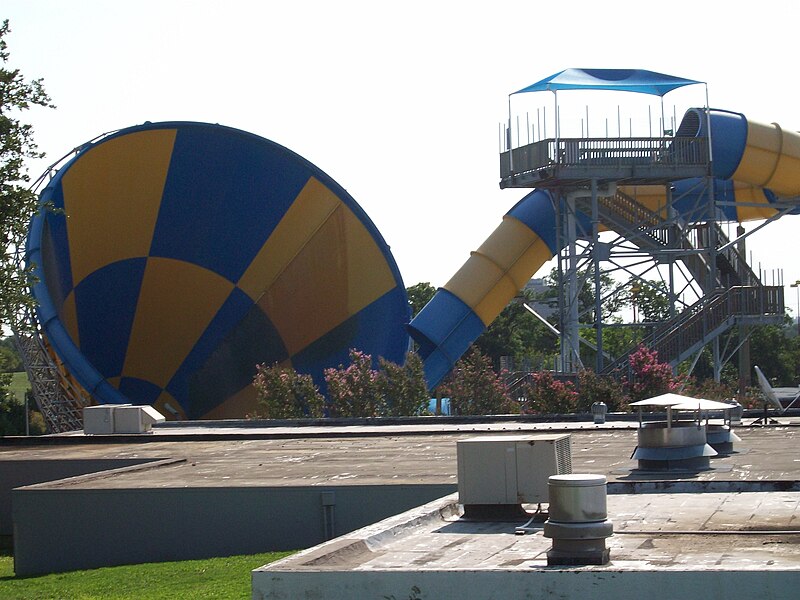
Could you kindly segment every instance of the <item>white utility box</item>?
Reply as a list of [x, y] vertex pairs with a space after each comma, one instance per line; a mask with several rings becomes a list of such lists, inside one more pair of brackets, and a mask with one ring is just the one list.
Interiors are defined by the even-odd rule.
[[108, 404], [104, 405], [91, 406], [83, 408], [83, 415], [84, 433], [89, 434], [110, 434], [114, 433], [115, 421], [115, 409], [122, 405], [115, 405]]
[[548, 503], [548, 478], [552, 475], [568, 474], [572, 472], [571, 457], [571, 438], [569, 434], [534, 434], [525, 435], [481, 436], [458, 441], [457, 450], [459, 503], [467, 505]]
[[84, 434], [143, 433], [150, 431], [153, 424], [165, 421], [165, 417], [151, 406], [124, 404], [107, 404], [87, 407], [83, 409]]
[[114, 412], [114, 433], [144, 433], [150, 431], [153, 424], [165, 421], [165, 417], [151, 406], [141, 405], [134, 406], [118, 406]]

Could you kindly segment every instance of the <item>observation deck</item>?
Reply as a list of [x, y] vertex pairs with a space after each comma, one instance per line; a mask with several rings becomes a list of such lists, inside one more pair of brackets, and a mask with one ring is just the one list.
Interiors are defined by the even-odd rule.
[[643, 184], [665, 184], [671, 181], [705, 176], [711, 173], [707, 139], [699, 137], [629, 137], [625, 138], [578, 138], [546, 139], [503, 152], [500, 156], [501, 188], [546, 188], [583, 186], [595, 179], [599, 183]]

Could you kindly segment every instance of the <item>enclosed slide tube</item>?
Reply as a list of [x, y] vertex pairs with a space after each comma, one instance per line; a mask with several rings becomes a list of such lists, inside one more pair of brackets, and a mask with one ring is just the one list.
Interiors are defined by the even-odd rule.
[[[715, 178], [713, 187], [715, 218], [739, 222], [771, 218], [779, 211], [774, 205], [778, 200], [800, 196], [800, 134], [784, 130], [777, 124], [765, 124], [747, 120], [742, 114], [715, 109], [711, 111], [713, 171]], [[701, 221], [709, 218], [707, 196], [709, 187], [704, 179], [687, 179], [672, 182], [673, 208], [690, 222]], [[665, 186], [638, 186], [634, 188], [623, 187], [619, 189], [653, 211], [662, 211], [666, 204]], [[704, 110], [694, 108], [687, 111], [676, 134], [680, 137], [705, 137], [707, 130], [707, 121]], [[789, 214], [800, 214], [800, 208], [791, 210]]]
[[[505, 215], [500, 225], [449, 281], [408, 325], [409, 334], [419, 345], [419, 353], [424, 362], [426, 379], [430, 389], [438, 385], [472, 343], [491, 323], [541, 266], [561, 250], [557, 242], [554, 199], [549, 191], [538, 189], [528, 194]], [[771, 205], [779, 199], [800, 196], [800, 134], [784, 130], [776, 124], [764, 124], [748, 121], [742, 114], [712, 109], [707, 121], [705, 109], [689, 109], [683, 119], [676, 135], [704, 137], [711, 122], [715, 209], [724, 219], [740, 221], [769, 218], [778, 212]], [[696, 221], [708, 218], [707, 212], [696, 212], [708, 187], [698, 180], [674, 181], [675, 208], [688, 219]], [[653, 211], [662, 209], [666, 201], [666, 194], [649, 185], [636, 197]], [[588, 231], [588, 216], [578, 214], [584, 230]], [[748, 206], [730, 206], [730, 202], [748, 203]]]
[[558, 252], [556, 237], [554, 197], [548, 191], [539, 189], [533, 191], [517, 203], [504, 217], [500, 225], [449, 281], [431, 300], [408, 326], [410, 335], [419, 345], [419, 354], [423, 358], [427, 383], [431, 389], [439, 383], [473, 342], [491, 323], [538, 269]]

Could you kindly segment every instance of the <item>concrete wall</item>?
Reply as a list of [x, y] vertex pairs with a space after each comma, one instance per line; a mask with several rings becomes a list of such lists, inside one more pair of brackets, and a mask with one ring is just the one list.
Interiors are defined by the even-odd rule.
[[37, 460], [0, 460], [0, 536], [11, 536], [13, 531], [12, 520], [12, 490], [17, 487], [25, 486], [113, 469], [143, 464], [155, 459], [132, 459], [81, 459], [61, 460], [57, 459]]
[[229, 488], [93, 489], [77, 487], [33, 486], [13, 490], [14, 554], [16, 575], [21, 576], [132, 563], [179, 560], [306, 548], [454, 492], [456, 485], [433, 485]]
[[760, 600], [796, 600], [800, 575], [798, 571], [707, 571], [644, 570], [638, 571], [616, 569], [612, 566], [604, 569], [562, 569], [519, 571], [504, 571], [464, 570], [397, 572], [385, 571], [359, 571], [274, 573], [267, 569], [254, 571], [252, 575], [252, 600], [265, 600], [269, 598], [313, 598], [317, 600], [351, 600], [355, 598], [381, 598], [397, 600], [436, 600], [455, 597], [460, 600], [499, 600], [523, 598], [574, 600], [601, 599], [630, 600], [668, 600], [698, 598], [719, 600], [756, 597]]

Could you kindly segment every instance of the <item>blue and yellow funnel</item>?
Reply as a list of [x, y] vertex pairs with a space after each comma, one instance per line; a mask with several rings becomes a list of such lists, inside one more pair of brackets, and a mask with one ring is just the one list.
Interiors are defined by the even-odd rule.
[[219, 125], [181, 122], [148, 124], [121, 130], [85, 147], [57, 173], [40, 198], [56, 210], [42, 210], [32, 221], [26, 252], [38, 278], [33, 290], [46, 340], [69, 371], [98, 403], [152, 404], [173, 418], [240, 418], [256, 409], [252, 383], [256, 363], [283, 363], [311, 375], [321, 384], [323, 369], [346, 362], [350, 347], [400, 363], [409, 344], [404, 328], [409, 318], [405, 287], [388, 247], [366, 214], [343, 188], [305, 159], [270, 140]]

